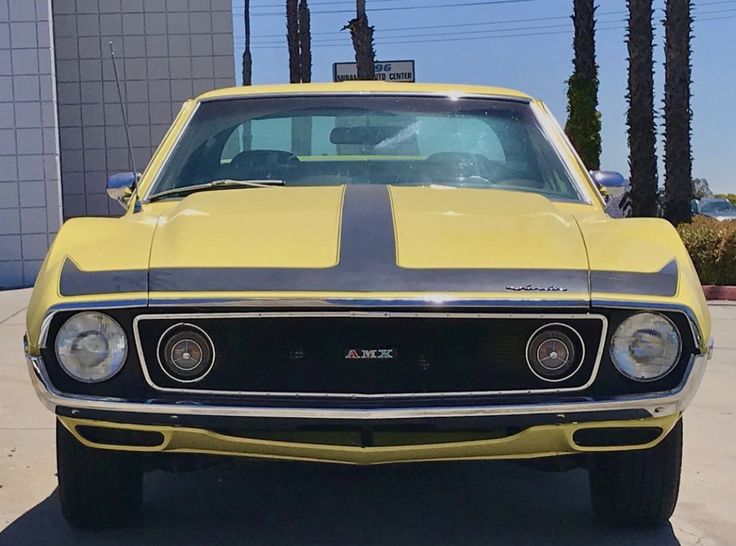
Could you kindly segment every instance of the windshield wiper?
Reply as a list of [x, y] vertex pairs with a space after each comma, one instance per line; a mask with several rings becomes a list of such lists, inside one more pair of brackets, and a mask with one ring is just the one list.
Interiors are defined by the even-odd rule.
[[155, 194], [146, 199], [147, 203], [174, 196], [187, 195], [192, 193], [214, 189], [241, 188], [264, 188], [278, 186], [284, 186], [285, 182], [282, 180], [271, 179], [255, 180], [244, 180], [222, 179], [206, 183], [169, 189]]

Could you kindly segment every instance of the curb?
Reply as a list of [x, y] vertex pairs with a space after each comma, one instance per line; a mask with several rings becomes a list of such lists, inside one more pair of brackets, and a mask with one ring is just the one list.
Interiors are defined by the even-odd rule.
[[736, 301], [736, 286], [727, 286], [705, 285], [702, 287], [707, 301], [708, 300]]

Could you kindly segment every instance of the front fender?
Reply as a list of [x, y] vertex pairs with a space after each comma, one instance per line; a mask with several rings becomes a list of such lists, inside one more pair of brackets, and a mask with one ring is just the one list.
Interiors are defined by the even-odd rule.
[[[129, 214], [121, 218], [77, 218], [67, 221], [59, 231], [40, 269], [27, 310], [26, 321], [29, 353], [37, 354], [39, 350], [39, 339], [42, 323], [49, 309], [66, 303], [92, 301], [98, 300], [100, 294], [80, 296], [65, 296], [60, 289], [61, 270], [65, 267], [75, 267], [84, 271], [147, 270], [151, 243], [156, 224], [156, 217], [140, 214]], [[147, 287], [135, 292], [109, 292], [104, 294], [106, 301], [137, 299], [144, 301], [147, 297]]]
[[[706, 352], [711, 330], [710, 316], [699, 278], [686, 249], [678, 233], [668, 221], [656, 218], [627, 218], [617, 219], [597, 217], [579, 218], [579, 224], [586, 244], [591, 272], [591, 301], [593, 306], [626, 306], [629, 302], [634, 308], [643, 301], [652, 305], [673, 306], [684, 308], [695, 321], [699, 329], [701, 350]], [[606, 292], [606, 287], [611, 283], [596, 282], [596, 271], [636, 273], [642, 273], [654, 278], [659, 285], [655, 295], [642, 296], [637, 294], [635, 285], [623, 293]]]

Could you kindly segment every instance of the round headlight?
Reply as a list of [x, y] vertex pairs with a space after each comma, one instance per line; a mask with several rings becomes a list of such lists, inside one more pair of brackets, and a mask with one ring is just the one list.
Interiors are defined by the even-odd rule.
[[64, 323], [57, 334], [55, 346], [57, 358], [63, 370], [76, 380], [88, 383], [102, 382], [111, 378], [121, 370], [127, 355], [127, 339], [121, 326], [109, 316], [98, 312], [83, 312], [73, 316]]
[[621, 323], [616, 330], [611, 340], [610, 353], [613, 362], [619, 372], [630, 379], [643, 382], [657, 380], [668, 374], [674, 367], [678, 361], [681, 353], [682, 343], [679, 332], [673, 323], [665, 316], [653, 313], [639, 313], [628, 318]]

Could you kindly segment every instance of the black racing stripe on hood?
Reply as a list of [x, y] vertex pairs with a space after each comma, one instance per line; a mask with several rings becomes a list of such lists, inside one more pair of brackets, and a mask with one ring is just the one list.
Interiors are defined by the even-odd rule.
[[59, 293], [63, 296], [75, 296], [95, 294], [127, 293], [132, 292], [148, 292], [148, 276], [146, 270], [89, 271], [82, 271], [74, 261], [67, 257], [62, 267], [59, 284]]
[[491, 269], [410, 269], [397, 266], [396, 240], [393, 215], [388, 185], [354, 185], [346, 187], [342, 213], [339, 260], [335, 267], [320, 269], [296, 268], [242, 268], [200, 269], [196, 268], [152, 269], [150, 273], [150, 290], [155, 292], [182, 291], [302, 291], [375, 292], [504, 292], [510, 285], [543, 287], [558, 286], [563, 292], [588, 293], [588, 272], [583, 270]]
[[660, 271], [653, 273], [600, 271], [591, 271], [591, 292], [596, 293], [605, 293], [661, 296], [672, 297], [676, 295], [678, 286], [679, 272], [677, 263], [674, 258], [664, 266]]
[[[149, 271], [132, 270], [126, 271], [85, 272], [68, 259], [61, 272], [60, 292], [65, 296], [108, 293], [145, 291], [146, 287], [152, 292], [212, 292], [233, 291], [256, 292], [280, 291], [289, 292], [501, 292], [509, 291], [534, 293], [553, 291], [588, 294], [589, 288], [588, 270], [540, 269], [414, 269], [399, 267], [397, 263], [393, 215], [388, 185], [355, 185], [346, 187], [342, 213], [339, 258], [337, 266], [325, 268], [154, 268]], [[591, 276], [596, 290], [601, 292], [670, 295], [672, 270], [667, 268], [653, 275], [636, 273], [593, 272]], [[674, 271], [676, 287], [677, 267]]]

